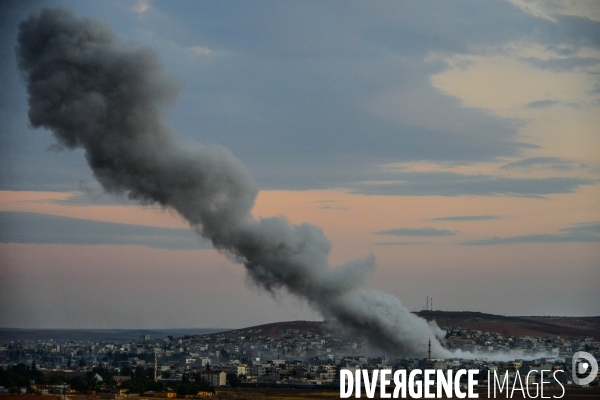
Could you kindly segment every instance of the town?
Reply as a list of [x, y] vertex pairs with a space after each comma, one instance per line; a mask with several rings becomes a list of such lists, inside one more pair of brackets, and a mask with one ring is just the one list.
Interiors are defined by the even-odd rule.
[[[78, 393], [97, 394], [107, 398], [118, 398], [127, 396], [168, 397], [182, 396], [193, 397], [212, 395], [216, 388], [249, 387], [339, 388], [340, 369], [375, 369], [428, 369], [445, 370], [476, 369], [480, 371], [478, 379], [480, 385], [487, 384], [488, 372], [507, 373], [510, 383], [518, 375], [539, 383], [541, 370], [563, 370], [556, 375], [562, 385], [572, 386], [572, 355], [578, 351], [585, 351], [600, 359], [600, 342], [590, 337], [577, 338], [513, 336], [454, 327], [442, 327], [447, 333], [443, 341], [444, 346], [457, 354], [457, 358], [393, 358], [382, 355], [358, 338], [345, 336], [335, 329], [329, 330], [322, 324], [304, 322], [301, 328], [264, 332], [258, 327], [208, 334], [158, 338], [142, 334], [137, 340], [124, 342], [99, 341], [15, 340], [0, 343], [0, 391], [14, 393]], [[476, 354], [482, 357], [460, 357], [460, 354]], [[589, 386], [599, 386], [597, 377]]]

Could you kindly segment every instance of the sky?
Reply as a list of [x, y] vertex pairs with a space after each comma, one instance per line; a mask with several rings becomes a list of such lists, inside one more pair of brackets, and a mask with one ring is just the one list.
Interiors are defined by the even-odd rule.
[[600, 315], [600, 6], [591, 1], [390, 2], [320, 1], [193, 2], [183, 1], [63, 1], [2, 1], [0, 9], [0, 326], [24, 328], [136, 328], [243, 327], [278, 321], [323, 318], [303, 301], [285, 292], [263, 293], [246, 277], [244, 268], [200, 239], [174, 211], [105, 194], [88, 167], [82, 150], [62, 150], [49, 131], [30, 127], [25, 84], [17, 67], [15, 48], [19, 23], [34, 11], [61, 6], [111, 25], [126, 43], [154, 49], [181, 91], [164, 112], [182, 142], [226, 146], [246, 167], [261, 190], [252, 212], [257, 218], [282, 215], [295, 224], [309, 222], [322, 228], [332, 245], [330, 260], [335, 266], [374, 254], [377, 264], [368, 286], [397, 296], [409, 310], [422, 310], [429, 295], [436, 310], [465, 310], [508, 315]]

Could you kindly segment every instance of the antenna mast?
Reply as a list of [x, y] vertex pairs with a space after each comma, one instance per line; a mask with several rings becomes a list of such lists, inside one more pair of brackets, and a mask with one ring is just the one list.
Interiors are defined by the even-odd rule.
[[431, 358], [431, 339], [429, 339], [428, 348], [428, 359], [430, 362]]

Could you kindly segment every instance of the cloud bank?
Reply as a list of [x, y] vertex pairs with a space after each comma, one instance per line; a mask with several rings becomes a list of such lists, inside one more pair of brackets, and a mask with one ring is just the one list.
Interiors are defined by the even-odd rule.
[[590, 223], [574, 227], [561, 229], [553, 234], [543, 234], [525, 235], [509, 237], [494, 237], [485, 239], [462, 242], [463, 245], [497, 245], [527, 243], [591, 243], [600, 242], [600, 223]]
[[374, 232], [375, 234], [380, 235], [407, 236], [428, 237], [439, 237], [452, 236], [458, 234], [459, 232], [442, 229], [433, 228], [427, 227], [429, 228], [401, 228], [383, 231]]
[[166, 228], [99, 221], [58, 216], [29, 212], [7, 211], [0, 211], [0, 243], [68, 244], [73, 245], [142, 245], [154, 248], [174, 250], [190, 250], [205, 249], [213, 247], [207, 241], [203, 240], [188, 229], [176, 228]]

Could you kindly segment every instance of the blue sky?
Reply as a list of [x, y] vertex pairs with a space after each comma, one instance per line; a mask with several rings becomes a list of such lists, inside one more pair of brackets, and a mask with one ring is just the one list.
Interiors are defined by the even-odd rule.
[[[62, 289], [60, 275], [86, 283], [94, 269], [60, 270], [74, 246], [80, 257], [94, 259], [99, 246], [137, 254], [147, 248], [169, 257], [200, 259], [197, 273], [202, 275], [216, 263], [233, 264], [195, 240], [178, 216], [103, 193], [86, 164], [83, 152], [60, 149], [48, 131], [31, 129], [28, 122], [26, 89], [16, 65], [15, 47], [18, 24], [32, 12], [45, 7], [66, 7], [110, 24], [125, 42], [154, 49], [181, 92], [165, 109], [168, 121], [183, 142], [224, 145], [246, 166], [262, 191], [257, 202], [256, 215], [286, 215], [294, 222], [310, 221], [322, 227], [333, 242], [332, 261], [341, 263], [374, 252], [379, 266], [372, 279], [372, 286], [392, 292], [408, 305], [419, 309], [423, 291], [439, 292], [448, 307], [500, 313], [599, 314], [600, 303], [590, 282], [598, 282], [600, 261], [598, 224], [600, 220], [600, 8], [591, 2], [527, 1], [454, 2], [256, 1], [195, 2], [187, 1], [5, 1], [0, 4], [0, 121], [0, 263], [5, 264], [0, 279], [15, 289], [4, 293], [5, 304], [18, 304], [19, 290], [37, 288], [35, 280], [24, 283], [22, 271], [56, 270], [56, 289]], [[292, 300], [271, 300], [245, 285], [241, 267], [234, 285], [227, 268], [210, 272], [214, 280], [231, 298], [205, 315], [190, 308], [180, 319], [197, 323], [136, 319], [134, 324], [159, 327], [220, 326], [266, 322], [264, 312], [248, 312], [240, 322], [236, 304], [255, 300], [276, 319], [320, 317]], [[79, 323], [59, 313], [45, 320], [32, 304], [16, 311], [0, 307], [0, 314], [9, 326], [89, 326], [88, 318]], [[497, 288], [498, 270], [513, 271], [526, 269], [509, 302]], [[427, 280], [427, 274], [450, 274], [435, 254], [443, 254], [456, 264], [456, 286]], [[452, 294], [465, 291], [460, 275], [478, 267], [472, 278], [490, 293], [473, 293], [473, 299]], [[55, 249], [55, 264], [45, 266], [25, 255], [43, 250]], [[583, 286], [589, 294], [571, 303], [552, 299], [561, 283], [566, 297], [574, 297]], [[117, 320], [99, 318], [108, 327], [127, 327], [127, 315], [144, 312], [133, 307]], [[124, 253], [121, 262], [143, 275], [145, 269]], [[486, 256], [480, 249], [492, 249], [493, 266], [484, 267]], [[193, 290], [190, 303], [208, 300]], [[496, 251], [522, 257], [522, 267], [510, 255], [494, 255]], [[409, 283], [398, 276], [398, 258]], [[525, 306], [532, 297], [546, 301]], [[143, 287], [136, 288], [138, 296], [146, 296]], [[29, 312], [33, 317], [23, 321], [20, 316]]]

